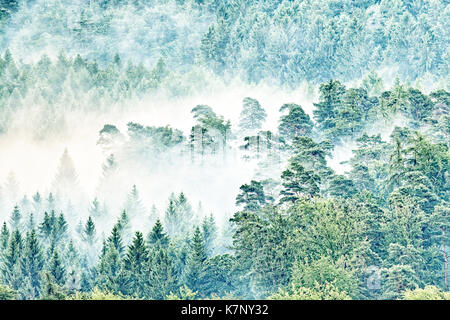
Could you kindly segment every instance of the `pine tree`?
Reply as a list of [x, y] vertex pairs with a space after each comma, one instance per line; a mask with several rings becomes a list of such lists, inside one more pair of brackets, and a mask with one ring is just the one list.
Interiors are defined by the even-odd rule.
[[196, 227], [193, 236], [191, 240], [190, 249], [184, 273], [184, 282], [191, 290], [196, 291], [200, 291], [203, 281], [203, 276], [204, 266], [207, 256], [202, 234], [199, 227]]
[[26, 226], [26, 231], [30, 231], [34, 229], [35, 229], [36, 225], [35, 224], [34, 214], [32, 213], [30, 213], [28, 217], [28, 220]]
[[178, 275], [173, 258], [167, 248], [155, 246], [151, 250], [149, 254], [149, 265], [147, 298], [158, 300], [165, 299], [171, 292], [175, 292], [178, 287]]
[[60, 213], [60, 214], [56, 220], [54, 225], [53, 232], [53, 237], [56, 243], [58, 243], [63, 240], [67, 238], [67, 233], [68, 225], [66, 221], [63, 213]]
[[117, 225], [123, 240], [125, 244], [127, 244], [131, 241], [132, 235], [130, 221], [127, 212], [123, 210], [116, 225]]
[[244, 205], [243, 210], [254, 211], [258, 210], [265, 205], [266, 201], [263, 185], [260, 182], [252, 180], [249, 185], [247, 184], [242, 185], [240, 188], [241, 191], [236, 198], [236, 205]]
[[145, 272], [147, 268], [148, 258], [148, 250], [145, 244], [142, 233], [138, 231], [133, 239], [132, 244], [128, 248], [128, 250], [124, 259], [124, 269], [126, 273], [128, 281], [128, 293], [135, 293], [139, 296], [144, 296], [145, 292]]
[[310, 170], [306, 170], [303, 166], [296, 162], [292, 162], [286, 170], [281, 174], [283, 189], [280, 193], [283, 196], [280, 200], [281, 203], [286, 202], [294, 202], [298, 199], [302, 197], [313, 197], [319, 194], [320, 188], [319, 190], [320, 177]]
[[450, 245], [450, 211], [448, 203], [444, 203], [444, 205], [436, 206], [432, 215], [428, 218], [430, 222], [431, 227], [433, 231], [431, 237], [432, 242], [440, 249], [442, 256], [443, 273], [442, 280], [443, 286], [442, 286], [444, 290], [448, 291], [449, 285], [448, 274], [448, 256], [447, 249]]
[[71, 198], [75, 194], [78, 187], [78, 178], [73, 161], [69, 154], [67, 149], [65, 149], [60, 161], [59, 167], [53, 183], [53, 190], [56, 191], [57, 196], [66, 199]]
[[110, 236], [107, 240], [109, 246], [113, 247], [120, 255], [122, 255], [124, 251], [123, 242], [122, 244], [122, 239], [119, 226], [116, 224], [113, 228]]
[[109, 246], [106, 252], [100, 260], [97, 267], [97, 276], [95, 280], [96, 285], [102, 290], [110, 291], [116, 294], [121, 293], [127, 293], [127, 278], [123, 271], [123, 266], [119, 252], [112, 246]]
[[89, 216], [87, 221], [83, 230], [83, 241], [84, 241], [90, 246], [91, 246], [95, 243], [96, 239], [96, 230], [95, 225], [91, 217]]
[[20, 261], [23, 254], [23, 241], [20, 232], [17, 230], [13, 230], [8, 245], [2, 259], [3, 261], [1, 268], [2, 282], [9, 286], [14, 290], [20, 289], [21, 282]]
[[213, 253], [215, 249], [215, 243], [217, 236], [217, 227], [213, 214], [208, 215], [210, 216], [204, 218], [201, 226], [205, 251], [207, 254], [207, 256], [211, 256]]
[[91, 215], [94, 219], [98, 219], [102, 217], [102, 211], [100, 207], [100, 204], [96, 196], [93, 201], [90, 208], [89, 209], [90, 217]]
[[305, 113], [301, 106], [294, 104], [284, 104], [280, 109], [280, 113], [288, 109], [288, 114], [281, 116], [279, 125], [278, 129], [281, 137], [291, 142], [293, 138], [297, 136], [310, 136], [313, 128], [313, 124], [308, 114]]
[[56, 200], [52, 192], [50, 192], [48, 197], [47, 200], [47, 209], [50, 213], [51, 212], [55, 210], [56, 203]]
[[40, 216], [41, 215], [42, 205], [42, 200], [41, 196], [39, 192], [37, 192], [32, 196], [33, 201], [32, 205], [33, 205], [34, 212]]
[[138, 219], [142, 218], [145, 214], [146, 210], [141, 201], [136, 185], [133, 185], [132, 189], [127, 198], [127, 200], [125, 206], [125, 210], [132, 221], [134, 218]]
[[62, 287], [65, 285], [66, 281], [66, 270], [56, 249], [54, 251], [49, 264], [48, 271], [53, 278], [57, 285], [61, 286]]
[[21, 228], [21, 222], [22, 216], [20, 212], [19, 207], [16, 205], [14, 208], [13, 213], [12, 211], [9, 223], [10, 221], [10, 226], [11, 230], [20, 230]]
[[8, 245], [10, 234], [9, 230], [8, 230], [6, 222], [4, 222], [0, 231], [0, 255], [8, 246]]
[[247, 97], [243, 101], [243, 108], [240, 115], [240, 119], [239, 126], [242, 131], [251, 132], [261, 129], [263, 123], [266, 119], [267, 115], [264, 109], [262, 108], [257, 100]]
[[175, 199], [170, 198], [169, 200], [169, 204], [165, 212], [164, 220], [166, 229], [167, 229], [168, 233], [171, 237], [174, 237], [181, 228], [177, 210], [176, 211]]
[[337, 110], [339, 110], [342, 104], [342, 100], [345, 93], [345, 87], [338, 81], [329, 80], [330, 81], [320, 86], [320, 96], [319, 103], [314, 104], [316, 108], [313, 112], [314, 118], [318, 124], [318, 127], [321, 131], [326, 133], [326, 131], [331, 129], [336, 126], [336, 120]]
[[160, 220], [158, 219], [150, 232], [147, 237], [147, 243], [150, 248], [167, 248], [167, 247], [169, 243], [169, 238], [165, 233], [162, 225]]
[[37, 238], [34, 229], [28, 233], [25, 241], [23, 254], [21, 260], [21, 268], [23, 276], [29, 280], [31, 286], [32, 292], [32, 296], [38, 297], [42, 282], [41, 276], [41, 272], [44, 266], [44, 261], [41, 250], [41, 247]]
[[44, 217], [42, 223], [38, 226], [39, 234], [43, 240], [47, 242], [50, 241], [54, 228], [56, 221], [56, 217], [54, 211], [49, 215], [46, 211], [44, 214]]
[[339, 197], [348, 198], [353, 197], [356, 193], [357, 191], [352, 180], [349, 179], [342, 175], [335, 175], [330, 179], [329, 183], [328, 192], [330, 196], [335, 197]]

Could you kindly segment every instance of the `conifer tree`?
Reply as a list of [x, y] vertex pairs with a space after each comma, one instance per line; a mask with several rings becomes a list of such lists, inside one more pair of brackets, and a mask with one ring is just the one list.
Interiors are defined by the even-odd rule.
[[145, 244], [142, 233], [138, 231], [133, 239], [132, 244], [128, 248], [128, 250], [124, 259], [124, 268], [128, 281], [128, 292], [130, 293], [134, 292], [139, 296], [144, 296], [145, 292], [145, 271], [147, 270], [148, 258], [148, 250]]
[[240, 115], [240, 119], [239, 126], [241, 130], [250, 132], [261, 129], [262, 125], [268, 115], [266, 113], [257, 100], [247, 97], [243, 101], [243, 108]]
[[117, 224], [116, 224], [124, 242], [124, 244], [128, 244], [130, 241], [132, 237], [131, 227], [129, 218], [127, 212], [123, 210], [118, 220]]
[[319, 103], [315, 103], [315, 110], [313, 111], [314, 117], [318, 125], [319, 130], [325, 133], [329, 130], [335, 128], [336, 124], [336, 120], [337, 110], [339, 110], [342, 104], [342, 100], [345, 93], [345, 87], [338, 81], [330, 80], [330, 81], [320, 86], [320, 96]]
[[252, 180], [249, 185], [247, 184], [242, 185], [240, 188], [241, 191], [236, 198], [236, 205], [244, 205], [243, 209], [250, 211], [256, 211], [260, 209], [266, 202], [263, 185], [262, 186], [261, 182]]
[[28, 233], [24, 244], [24, 249], [23, 254], [21, 260], [21, 269], [23, 276], [29, 280], [31, 287], [33, 296], [38, 297], [42, 282], [41, 276], [41, 272], [44, 266], [44, 260], [42, 254], [41, 247], [37, 238], [34, 230]]
[[87, 221], [84, 227], [83, 232], [83, 241], [84, 241], [90, 246], [91, 246], [95, 243], [96, 239], [96, 230], [95, 225], [91, 217], [89, 216]]
[[50, 215], [46, 212], [44, 213], [44, 217], [42, 223], [40, 224], [38, 228], [39, 234], [44, 241], [50, 241], [54, 228], [54, 226], [56, 222], [56, 217], [54, 213], [54, 210]]
[[49, 264], [48, 270], [50, 274], [53, 278], [57, 285], [61, 286], [62, 287], [65, 285], [66, 281], [66, 270], [60, 257], [56, 249], [54, 251]]
[[100, 204], [96, 196], [93, 201], [90, 208], [89, 209], [90, 217], [91, 215], [94, 219], [98, 219], [102, 217], [102, 211], [100, 207]]
[[69, 154], [67, 149], [65, 149], [60, 161], [59, 167], [53, 183], [53, 189], [56, 193], [59, 198], [67, 199], [74, 195], [78, 187], [78, 178], [73, 161]]
[[215, 242], [217, 238], [217, 227], [213, 214], [208, 215], [210, 216], [205, 216], [202, 222], [201, 229], [203, 237], [204, 247], [208, 257], [212, 255], [215, 249]]
[[6, 222], [4, 222], [0, 231], [0, 254], [7, 248], [9, 240], [10, 234], [9, 230], [6, 224]]
[[119, 252], [112, 246], [108, 246], [106, 252], [100, 260], [97, 267], [97, 276], [95, 280], [96, 285], [102, 290], [106, 290], [115, 293], [127, 293], [127, 275], [123, 271], [123, 264]]
[[18, 206], [16, 205], [14, 208], [14, 209], [11, 214], [10, 219], [9, 221], [11, 230], [20, 230], [22, 225], [21, 221], [22, 217], [22, 215], [20, 211]]
[[293, 138], [297, 136], [310, 136], [313, 128], [313, 124], [308, 114], [305, 113], [301, 106], [294, 104], [285, 104], [280, 108], [280, 112], [287, 110], [289, 114], [282, 115], [280, 119], [280, 123], [278, 129], [281, 137], [291, 142]]
[[54, 237], [56, 243], [58, 243], [63, 240], [67, 238], [67, 233], [68, 225], [65, 218], [63, 213], [60, 213], [58, 217], [55, 222], [53, 230], [53, 239]]
[[167, 247], [169, 243], [169, 238], [164, 231], [161, 221], [158, 219], [150, 232], [147, 237], [147, 243], [150, 248], [167, 248]]
[[165, 299], [171, 292], [175, 292], [178, 286], [178, 274], [173, 258], [168, 249], [160, 246], [153, 246], [149, 254], [149, 260], [148, 287], [147, 294], [148, 298], [159, 300]]
[[122, 238], [120, 233], [119, 226], [116, 224], [113, 228], [111, 234], [107, 240], [109, 246], [110, 246], [117, 250], [117, 252], [121, 255], [123, 254], [124, 250], [123, 244], [122, 242]]
[[204, 266], [207, 256], [202, 234], [199, 227], [196, 227], [193, 236], [191, 240], [189, 252], [187, 262], [184, 273], [184, 281], [186, 285], [194, 291], [200, 290], [203, 282], [204, 270]]
[[145, 213], [146, 210], [141, 201], [136, 185], [133, 185], [132, 189], [127, 198], [127, 200], [125, 206], [125, 210], [132, 221], [134, 218], [139, 219], [143, 217]]
[[20, 288], [22, 278], [21, 277], [20, 263], [23, 252], [23, 242], [21, 234], [18, 230], [13, 230], [7, 248], [3, 256], [1, 267], [2, 281], [4, 283], [14, 290], [16, 290]]

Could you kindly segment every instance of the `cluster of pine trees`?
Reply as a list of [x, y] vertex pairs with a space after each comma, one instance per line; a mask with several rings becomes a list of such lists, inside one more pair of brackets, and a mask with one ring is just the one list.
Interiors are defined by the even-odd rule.
[[[120, 0], [111, 1], [97, 0], [76, 2], [65, 0], [52, 2], [21, 0], [0, 1], [0, 31], [4, 39], [0, 43], [0, 48], [4, 50], [9, 47], [24, 52], [31, 50], [40, 54], [54, 50], [53, 42], [58, 42], [57, 49], [69, 51], [70, 55], [79, 54], [104, 64], [113, 59], [115, 53], [153, 66], [160, 56], [167, 57], [170, 68], [175, 71], [186, 72], [200, 65], [206, 66], [221, 76], [239, 76], [250, 82], [273, 80], [277, 83], [295, 86], [304, 79], [319, 83], [335, 77], [346, 81], [360, 78], [369, 71], [380, 67], [393, 68], [404, 78], [415, 79], [424, 75], [431, 78], [448, 73], [448, 50], [446, 28], [448, 5], [447, 1], [399, 0], [329, 0], [325, 3], [320, 0], [259, 0], [250, 2], [243, 0], [154, 0], [150, 1]], [[46, 14], [42, 14], [41, 8], [45, 8]]]
[[[206, 92], [215, 85], [224, 88], [234, 81], [295, 89], [302, 83], [317, 94], [312, 112], [292, 101], [281, 101], [275, 106], [281, 114], [277, 128], [268, 130], [268, 113], [256, 96], [243, 98], [239, 123], [232, 123], [211, 106], [205, 104], [190, 106], [194, 124], [188, 132], [167, 126], [152, 126], [130, 121], [124, 130], [109, 122], [98, 132], [97, 144], [105, 156], [98, 188], [89, 204], [78, 183], [75, 166], [66, 149], [54, 181], [45, 195], [38, 191], [30, 198], [20, 192], [13, 173], [0, 188], [0, 299], [198, 299], [211, 298], [286, 299], [449, 299], [448, 249], [450, 245], [450, 95], [448, 91], [448, 1], [400, 0], [150, 0], [78, 1], [0, 0], [0, 136], [19, 126], [29, 131], [36, 142], [62, 133], [68, 126], [66, 115], [73, 111], [98, 115], [132, 109], [134, 104], [154, 98], [191, 98], [194, 92]], [[130, 167], [143, 179], [170, 179], [172, 170], [193, 182], [235, 158], [256, 165], [253, 177], [234, 190], [223, 190], [223, 198], [231, 199], [237, 207], [224, 224], [215, 222], [219, 213], [193, 209], [187, 195], [179, 190], [168, 197], [164, 210], [145, 208]], [[349, 153], [353, 149], [339, 171], [335, 163], [339, 151]], [[398, 75], [390, 89], [382, 81]], [[216, 170], [214, 178], [226, 180], [226, 174]], [[127, 195], [122, 190], [133, 186]]]
[[[150, 214], [143, 208], [137, 188], [133, 186], [123, 210], [107, 233], [97, 231], [110, 223], [114, 214], [107, 212], [96, 198], [91, 205], [88, 218], [73, 227], [68, 224], [64, 210], [71, 216], [70, 205], [62, 200], [71, 196], [63, 190], [69, 188], [74, 174], [66, 151], [54, 187], [60, 189], [44, 201], [38, 192], [31, 200], [16, 205], [1, 228], [1, 298], [29, 299], [185, 299], [225, 297], [287, 299], [396, 299], [428, 296], [448, 297], [448, 258], [450, 215], [449, 207], [450, 127], [449, 93], [443, 89], [427, 94], [397, 81], [391, 90], [384, 91], [381, 80], [372, 75], [357, 88], [348, 88], [338, 81], [332, 80], [322, 84], [312, 117], [296, 103], [282, 104], [277, 133], [264, 129], [267, 113], [256, 99], [245, 97], [237, 129], [207, 105], [198, 105], [191, 110], [196, 123], [188, 136], [171, 127], [146, 127], [137, 123], [128, 123], [126, 137], [113, 125], [106, 125], [99, 133], [99, 145], [111, 153], [104, 165], [107, 186], [128, 155], [133, 164], [159, 153], [170, 159], [174, 155], [201, 166], [214, 159], [226, 162], [226, 153], [237, 147], [243, 158], [258, 163], [255, 179], [237, 189], [236, 204], [239, 208], [226, 225], [219, 228], [213, 215], [205, 216], [193, 209], [183, 193], [171, 195], [165, 212], [160, 215], [154, 207]], [[337, 173], [329, 164], [335, 149], [343, 146], [348, 141], [354, 141], [357, 145], [347, 163], [350, 169], [343, 174]], [[392, 128], [388, 139], [383, 139], [376, 127], [401, 117], [405, 126]], [[142, 233], [145, 224], [143, 217], [152, 223], [147, 233]]]

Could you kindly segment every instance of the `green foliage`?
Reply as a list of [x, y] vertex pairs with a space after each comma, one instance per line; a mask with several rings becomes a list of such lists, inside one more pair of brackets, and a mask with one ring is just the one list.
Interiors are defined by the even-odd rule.
[[0, 285], [0, 300], [14, 300], [16, 294], [15, 291], [6, 286], [2, 285]]
[[267, 115], [264, 109], [262, 108], [257, 100], [247, 97], [243, 101], [243, 108], [241, 112], [240, 117], [239, 128], [244, 131], [252, 131], [261, 129], [263, 124], [266, 119]]
[[450, 295], [448, 292], [444, 292], [440, 289], [434, 286], [426, 286], [426, 287], [422, 289], [408, 290], [404, 292], [403, 297], [404, 300], [450, 300]]
[[252, 180], [249, 185], [245, 184], [240, 187], [241, 192], [236, 198], [236, 205], [243, 205], [243, 209], [247, 211], [258, 211], [261, 207], [265, 205], [266, 199], [263, 186], [260, 182]]
[[282, 115], [280, 118], [280, 123], [278, 128], [280, 136], [290, 141], [297, 136], [310, 136], [312, 132], [313, 124], [308, 114], [305, 113], [301, 106], [294, 104], [284, 104], [279, 111], [281, 112], [288, 111], [287, 115]]

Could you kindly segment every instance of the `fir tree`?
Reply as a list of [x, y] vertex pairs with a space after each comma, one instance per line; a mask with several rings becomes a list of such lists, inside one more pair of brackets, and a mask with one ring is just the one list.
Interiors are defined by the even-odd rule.
[[38, 297], [42, 282], [41, 276], [41, 272], [44, 266], [44, 261], [41, 250], [41, 247], [37, 238], [34, 229], [28, 233], [24, 245], [24, 249], [23, 254], [21, 260], [21, 269], [23, 276], [29, 280], [31, 285], [32, 293], [33, 297]]
[[84, 241], [90, 246], [91, 246], [95, 243], [96, 239], [96, 230], [95, 225], [91, 217], [89, 216], [87, 221], [84, 227], [83, 232], [83, 241]]
[[147, 244], [148, 244], [150, 248], [167, 248], [167, 247], [169, 243], [169, 238], [165, 233], [163, 229], [163, 227], [160, 220], [158, 219], [150, 232], [147, 237]]
[[11, 230], [20, 230], [21, 226], [21, 222], [22, 216], [20, 212], [19, 207], [16, 205], [14, 208], [13, 212], [11, 214], [10, 219], [9, 221]]
[[144, 296], [145, 292], [145, 272], [147, 267], [148, 259], [148, 250], [146, 246], [141, 232], [136, 232], [135, 236], [133, 239], [132, 243], [128, 248], [128, 250], [124, 259], [124, 269], [126, 273], [128, 281], [128, 292], [130, 293], [134, 292], [139, 296]]
[[113, 228], [110, 236], [107, 240], [109, 246], [113, 247], [120, 255], [122, 255], [124, 251], [121, 234], [119, 229], [120, 229], [118, 225], [116, 224]]
[[207, 256], [202, 234], [199, 227], [196, 227], [193, 236], [191, 240], [190, 249], [188, 257], [184, 275], [185, 283], [191, 290], [196, 291], [200, 290], [203, 282], [203, 276], [204, 266]]
[[7, 248], [9, 240], [10, 234], [9, 230], [7, 226], [6, 222], [4, 222], [0, 231], [0, 253], [2, 253]]
[[53, 278], [57, 285], [58, 285], [62, 287], [65, 285], [66, 281], [66, 270], [60, 257], [56, 249], [54, 251], [49, 264], [48, 271]]
[[23, 241], [20, 232], [17, 230], [13, 230], [8, 245], [5, 252], [3, 256], [1, 268], [2, 280], [8, 286], [15, 290], [19, 289], [21, 284], [21, 280], [20, 261], [23, 254]]
[[267, 115], [264, 109], [262, 108], [257, 100], [247, 97], [243, 101], [243, 108], [240, 115], [240, 119], [239, 126], [241, 130], [246, 131], [253, 131], [261, 129], [263, 123], [266, 119]]
[[204, 218], [201, 226], [205, 251], [207, 254], [207, 256], [211, 256], [213, 253], [215, 249], [215, 242], [217, 238], [217, 227], [213, 214], [210, 214], [210, 215]]
[[309, 116], [304, 111], [301, 106], [294, 104], [285, 104], [280, 108], [280, 112], [287, 110], [288, 114], [281, 116], [280, 121], [278, 129], [281, 137], [290, 141], [297, 136], [310, 136], [312, 131], [313, 124]]

